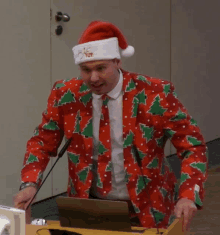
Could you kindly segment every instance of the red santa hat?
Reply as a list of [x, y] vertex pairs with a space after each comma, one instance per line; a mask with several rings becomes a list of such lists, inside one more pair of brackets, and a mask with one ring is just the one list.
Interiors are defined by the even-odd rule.
[[98, 60], [105, 60], [117, 58], [120, 59], [119, 46], [122, 50], [122, 56], [127, 57], [131, 57], [134, 53], [134, 47], [130, 46], [127, 42], [124, 36], [120, 30], [114, 25], [112, 23], [99, 21], [92, 21], [83, 33], [77, 45], [72, 48], [73, 53], [75, 62], [75, 64], [79, 64], [84, 62]]

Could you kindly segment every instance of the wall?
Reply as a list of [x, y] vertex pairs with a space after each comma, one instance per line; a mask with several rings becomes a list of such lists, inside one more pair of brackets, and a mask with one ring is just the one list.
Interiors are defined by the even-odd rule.
[[[218, 61], [220, 56], [220, 49], [219, 45], [220, 37], [219, 25], [220, 17], [219, 11], [220, 5], [220, 1], [216, 0], [209, 1], [203, 0], [198, 1], [196, 0], [186, 1], [176, 0], [172, 0], [171, 17], [171, 80], [175, 85], [177, 93], [180, 99], [197, 122], [205, 138], [206, 142], [220, 137], [220, 126], [218, 123], [220, 118], [219, 103], [220, 98], [219, 91], [219, 74], [220, 74]], [[172, 149], [172, 153], [174, 153], [175, 149]]]
[[[1, 161], [0, 168], [0, 204], [5, 205], [12, 205], [12, 195], [17, 193], [20, 183], [20, 173], [22, 166], [27, 140], [31, 137], [36, 126], [41, 118], [41, 114], [46, 106], [45, 101], [47, 98], [51, 86], [50, 79], [50, 8], [50, 2], [43, 0], [0, 0], [0, 7], [1, 11], [0, 18], [1, 23], [0, 64], [1, 84], [0, 93], [1, 121], [0, 150]], [[42, 197], [48, 195], [46, 191], [42, 189], [41, 193]], [[51, 180], [49, 178], [46, 187], [50, 188]]]

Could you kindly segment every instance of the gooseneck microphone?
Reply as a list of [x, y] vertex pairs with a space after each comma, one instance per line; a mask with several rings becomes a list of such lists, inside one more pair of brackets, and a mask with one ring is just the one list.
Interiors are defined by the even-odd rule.
[[52, 167], [51, 168], [47, 175], [43, 181], [35, 194], [25, 210], [27, 210], [36, 196], [42, 186], [51, 172], [54, 167], [58, 161], [63, 155], [67, 149], [71, 142], [72, 138], [70, 138], [65, 144], [64, 146], [60, 151], [58, 155], [58, 157], [56, 161]]

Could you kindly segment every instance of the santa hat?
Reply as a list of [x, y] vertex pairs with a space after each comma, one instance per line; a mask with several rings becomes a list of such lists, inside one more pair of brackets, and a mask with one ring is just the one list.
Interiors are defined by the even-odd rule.
[[77, 45], [72, 48], [73, 53], [75, 62], [75, 64], [79, 64], [85, 62], [97, 60], [105, 60], [117, 58], [120, 59], [119, 46], [122, 50], [122, 56], [127, 57], [131, 57], [134, 53], [134, 47], [130, 46], [127, 42], [124, 36], [120, 30], [114, 25], [112, 23], [99, 21], [92, 21], [83, 33]]

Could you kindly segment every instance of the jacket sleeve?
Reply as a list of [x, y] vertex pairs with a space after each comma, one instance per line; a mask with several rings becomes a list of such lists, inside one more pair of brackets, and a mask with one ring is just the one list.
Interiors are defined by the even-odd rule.
[[57, 105], [59, 100], [58, 94], [59, 90], [56, 87], [57, 81], [53, 86], [51, 91], [47, 102], [47, 106], [46, 110], [42, 114], [42, 118], [41, 125], [37, 126], [32, 137], [28, 140], [27, 144], [26, 151], [23, 163], [23, 167], [21, 171], [21, 179], [22, 183], [25, 182], [33, 182], [38, 184], [38, 186], [42, 183], [43, 174], [49, 162], [51, 156], [57, 156], [57, 150], [61, 143], [63, 138], [62, 115], [62, 109]]
[[164, 86], [163, 99], [163, 105], [165, 109], [164, 116], [164, 129], [165, 135], [169, 138], [176, 149], [178, 157], [181, 159], [181, 175], [178, 196], [178, 200], [182, 198], [187, 198], [195, 202], [198, 209], [203, 209], [204, 193], [204, 184], [207, 179], [208, 157], [208, 149], [205, 143], [205, 141], [200, 129], [197, 125], [196, 121], [191, 117], [186, 109], [183, 105], [178, 99], [175, 90], [174, 85], [170, 83]]

